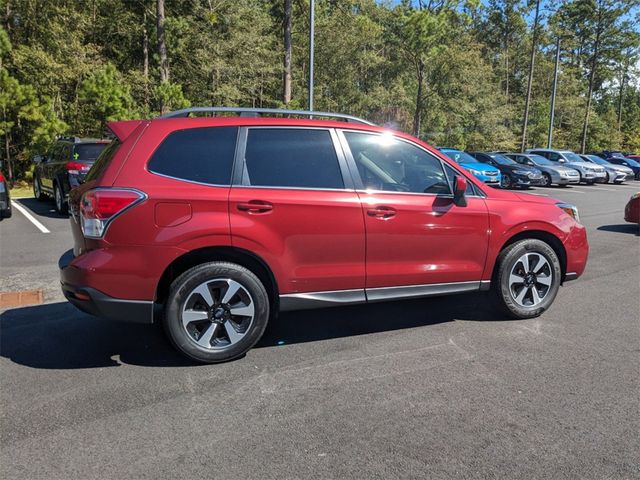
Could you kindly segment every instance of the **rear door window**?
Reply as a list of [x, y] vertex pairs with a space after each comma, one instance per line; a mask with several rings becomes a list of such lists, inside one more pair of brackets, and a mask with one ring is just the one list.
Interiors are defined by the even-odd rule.
[[245, 156], [245, 166], [242, 183], [245, 185], [271, 187], [320, 189], [344, 189], [344, 183], [332, 138], [329, 130], [319, 129], [279, 128], [249, 128]]
[[99, 177], [109, 164], [121, 145], [120, 141], [116, 139], [109, 144], [102, 151], [96, 160], [87, 174], [85, 179], [86, 181], [93, 180], [97, 179]]
[[176, 131], [170, 134], [157, 149], [148, 164], [149, 171], [162, 175], [174, 178], [201, 183], [215, 185], [230, 185], [231, 175], [237, 135], [238, 127], [203, 127]]

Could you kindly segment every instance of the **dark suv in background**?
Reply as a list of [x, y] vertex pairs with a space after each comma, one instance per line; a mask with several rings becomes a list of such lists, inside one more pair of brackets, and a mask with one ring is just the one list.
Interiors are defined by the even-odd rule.
[[46, 155], [42, 156], [38, 155], [33, 158], [35, 164], [33, 188], [35, 198], [43, 201], [47, 195], [54, 198], [56, 211], [61, 214], [66, 214], [68, 210], [67, 200], [69, 191], [83, 182], [85, 176], [99, 155], [109, 143], [109, 140], [69, 137], [61, 137], [53, 145]]

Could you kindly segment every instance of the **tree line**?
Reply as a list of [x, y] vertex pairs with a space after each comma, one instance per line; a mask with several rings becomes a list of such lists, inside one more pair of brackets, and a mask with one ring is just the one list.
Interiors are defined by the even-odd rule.
[[[314, 107], [318, 110], [348, 113], [412, 133], [432, 144], [477, 150], [490, 149], [516, 150], [534, 146], [546, 146], [556, 49], [559, 44], [558, 88], [553, 129], [554, 146], [580, 151], [607, 149], [640, 151], [640, 0], [403, 0], [399, 2], [367, 0], [315, 0], [315, 70]], [[31, 155], [44, 151], [57, 135], [102, 136], [107, 121], [134, 118], [152, 118], [159, 113], [192, 105], [307, 108], [309, 0], [1, 0], [0, 5], [0, 132], [4, 170], [13, 179], [28, 176]]]

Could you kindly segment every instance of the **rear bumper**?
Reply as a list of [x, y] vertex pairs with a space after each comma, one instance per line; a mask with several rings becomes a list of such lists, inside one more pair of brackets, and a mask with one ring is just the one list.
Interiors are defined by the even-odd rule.
[[78, 282], [78, 269], [71, 264], [74, 258], [73, 251], [69, 250], [60, 257], [59, 262], [60, 275], [62, 292], [69, 302], [85, 313], [112, 320], [146, 324], [153, 323], [153, 315], [154, 305], [152, 301], [136, 300], [125, 300], [112, 297], [96, 289]]

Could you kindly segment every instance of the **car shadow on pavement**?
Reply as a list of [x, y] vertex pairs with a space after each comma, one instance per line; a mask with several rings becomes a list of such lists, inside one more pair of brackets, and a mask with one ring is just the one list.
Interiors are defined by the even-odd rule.
[[[156, 367], [189, 366], [194, 364], [173, 349], [159, 325], [144, 325], [114, 322], [100, 319], [81, 313], [68, 303], [62, 302], [7, 310], [0, 315], [0, 356], [22, 365], [42, 369], [70, 369], [115, 367], [125, 364]], [[485, 295], [472, 293], [471, 295], [409, 300], [393, 302], [282, 313], [275, 321], [271, 322], [257, 347], [270, 347], [420, 327], [458, 320], [483, 321], [498, 321], [507, 319], [491, 307]]]
[[636, 236], [640, 235], [640, 226], [636, 224], [627, 223], [625, 224], [603, 225], [597, 228], [597, 230], [610, 232], [621, 233], [635, 234]]
[[68, 215], [62, 215], [58, 214], [55, 210], [53, 200], [47, 198], [46, 200], [40, 201], [32, 197], [24, 198], [14, 199], [14, 200], [34, 213], [39, 216], [51, 218], [64, 218]]
[[266, 347], [319, 341], [329, 339], [421, 327], [459, 320], [472, 321], [494, 321], [511, 320], [491, 306], [486, 294], [471, 294], [376, 303], [370, 304], [281, 313], [277, 319], [269, 324], [265, 333], [257, 347]]

